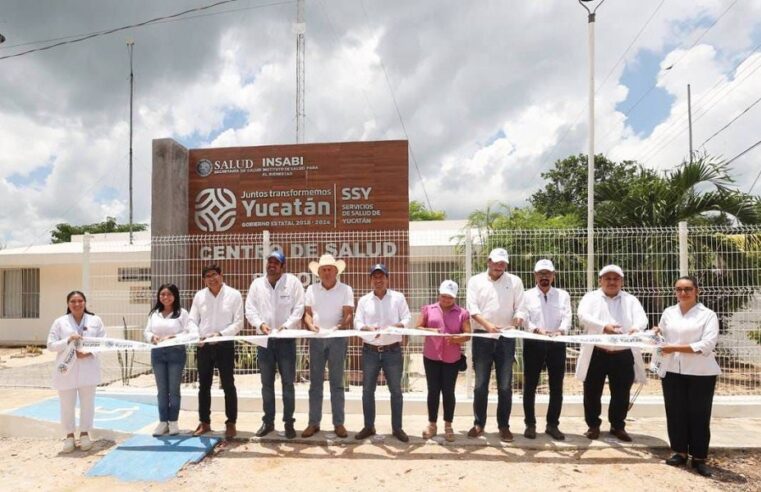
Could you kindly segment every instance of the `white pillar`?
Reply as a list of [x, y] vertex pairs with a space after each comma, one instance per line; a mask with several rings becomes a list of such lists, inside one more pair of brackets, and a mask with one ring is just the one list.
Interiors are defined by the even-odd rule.
[[686, 221], [680, 221], [678, 225], [679, 251], [679, 266], [680, 276], [684, 276], [688, 275], [689, 268], [688, 259], [688, 229]]
[[268, 230], [263, 231], [262, 244], [262, 251], [264, 252], [262, 260], [262, 274], [266, 275], [267, 261], [268, 256], [271, 252], [271, 248], [270, 233]]
[[82, 290], [87, 296], [91, 297], [90, 286], [90, 242], [92, 236], [88, 233], [84, 233], [82, 241]]
[[595, 53], [595, 36], [594, 32], [595, 14], [594, 12], [588, 14], [588, 47], [589, 69], [589, 93], [588, 97], [589, 101], [589, 112], [588, 171], [587, 227], [587, 290], [593, 290], [595, 286], [595, 277], [594, 272], [595, 268], [594, 255], [594, 183], [595, 177], [594, 172], [595, 166], [594, 162], [595, 118], [595, 89], [594, 85]]

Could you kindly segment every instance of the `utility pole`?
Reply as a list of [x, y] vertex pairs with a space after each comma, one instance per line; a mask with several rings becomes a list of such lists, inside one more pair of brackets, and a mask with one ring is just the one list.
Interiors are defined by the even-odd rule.
[[689, 139], [689, 160], [692, 165], [693, 162], [693, 139], [692, 124], [691, 101], [691, 88], [690, 84], [687, 84], [687, 93], [688, 115]]
[[595, 278], [594, 251], [594, 201], [595, 167], [594, 157], [595, 141], [595, 90], [594, 83], [595, 61], [595, 29], [596, 11], [606, 0], [600, 0], [592, 10], [585, 5], [593, 0], [579, 0], [579, 4], [588, 12], [588, 97], [588, 115], [589, 123], [588, 146], [587, 219], [587, 290], [593, 290], [596, 284]]
[[305, 135], [305, 33], [306, 29], [304, 12], [305, 8], [305, 0], [297, 0], [297, 18], [295, 28], [297, 45], [296, 68], [297, 73], [296, 88], [296, 139], [297, 143], [303, 143]]
[[129, 114], [129, 244], [133, 245], [133, 159], [133, 91], [134, 85], [133, 62], [133, 54], [134, 40], [128, 40], [127, 43], [129, 53], [130, 71], [130, 91]]

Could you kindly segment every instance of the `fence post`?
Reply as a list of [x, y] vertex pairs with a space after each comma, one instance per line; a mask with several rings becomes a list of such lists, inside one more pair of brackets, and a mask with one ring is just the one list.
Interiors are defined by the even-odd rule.
[[680, 221], [678, 225], [679, 253], [679, 264], [680, 276], [687, 276], [689, 271], [688, 258], [688, 229], [686, 221]]
[[89, 297], [91, 295], [90, 288], [90, 244], [91, 236], [89, 233], [85, 232], [83, 236], [82, 243], [82, 291], [86, 293]]
[[[468, 227], [465, 232], [465, 287], [472, 276], [472, 232], [470, 227]], [[464, 347], [466, 354], [471, 354], [471, 357], [468, 358], [468, 368], [465, 373], [465, 392], [461, 396], [466, 398], [468, 394], [470, 394], [473, 382], [472, 379], [472, 366], [473, 362], [472, 358], [472, 341], [468, 340]]]
[[266, 275], [267, 259], [271, 251], [270, 235], [270, 231], [264, 229], [262, 237], [262, 249], [263, 253], [262, 260], [262, 271], [261, 269], [262, 274]]

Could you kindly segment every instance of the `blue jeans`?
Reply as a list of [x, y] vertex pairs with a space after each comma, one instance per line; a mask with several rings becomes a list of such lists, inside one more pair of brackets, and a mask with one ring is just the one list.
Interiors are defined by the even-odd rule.
[[280, 374], [282, 387], [283, 409], [283, 422], [288, 424], [295, 422], [293, 417], [295, 406], [295, 390], [294, 386], [296, 369], [296, 339], [269, 339], [267, 348], [257, 347], [257, 359], [261, 375], [263, 408], [264, 414], [262, 418], [264, 423], [274, 425], [275, 415], [275, 392], [274, 388], [276, 369]]
[[179, 415], [181, 398], [180, 391], [182, 375], [186, 361], [186, 349], [184, 345], [155, 349], [151, 351], [151, 362], [156, 382], [159, 417], [161, 422], [177, 421]]
[[398, 346], [382, 352], [376, 352], [364, 344], [363, 349], [363, 390], [362, 399], [365, 428], [373, 428], [375, 423], [375, 393], [378, 376], [382, 368], [389, 389], [392, 415], [392, 431], [402, 430], [402, 421], [403, 399], [401, 387], [401, 382], [403, 367], [403, 363], [401, 347]]
[[324, 376], [325, 366], [327, 361], [329, 377], [332, 419], [334, 426], [343, 425], [345, 416], [345, 399], [343, 382], [344, 378], [344, 366], [347, 350], [348, 338], [337, 338], [319, 339], [315, 338], [309, 341], [309, 362], [310, 378], [309, 401], [309, 425], [319, 425], [322, 417], [322, 411]]
[[474, 414], [474, 425], [484, 428], [487, 420], [486, 416], [488, 404], [489, 384], [492, 366], [495, 366], [498, 390], [497, 422], [499, 428], [509, 428], [509, 420], [512, 404], [512, 368], [515, 357], [515, 339], [501, 337], [497, 340], [486, 338], [474, 337], [472, 343], [472, 354], [475, 377], [474, 400], [473, 404]]

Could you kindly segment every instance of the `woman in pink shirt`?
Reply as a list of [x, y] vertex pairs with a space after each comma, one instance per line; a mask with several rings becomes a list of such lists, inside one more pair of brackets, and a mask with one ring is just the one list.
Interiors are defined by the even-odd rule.
[[443, 400], [445, 429], [445, 439], [450, 442], [455, 438], [452, 426], [455, 407], [455, 388], [460, 362], [462, 357], [461, 346], [469, 337], [456, 335], [471, 332], [469, 312], [456, 304], [458, 289], [457, 283], [451, 280], [444, 280], [440, 286], [438, 303], [422, 306], [419, 328], [438, 333], [443, 333], [451, 336], [431, 336], [425, 337], [423, 353], [428, 392], [427, 401], [429, 424], [422, 434], [423, 438], [430, 439], [436, 435], [440, 395]]

